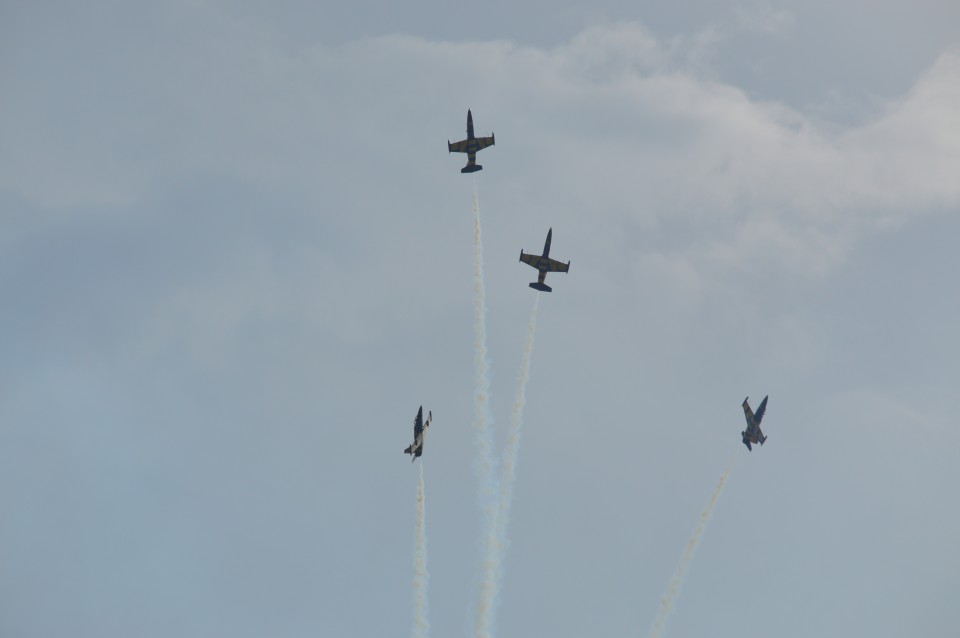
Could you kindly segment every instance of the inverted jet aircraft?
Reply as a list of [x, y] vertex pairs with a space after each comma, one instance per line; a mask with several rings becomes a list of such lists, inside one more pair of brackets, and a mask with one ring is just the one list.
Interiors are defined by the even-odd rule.
[[413, 444], [405, 449], [403, 453], [411, 454], [411, 462], [415, 461], [417, 457], [422, 456], [425, 434], [432, 421], [432, 411], [428, 412], [428, 417], [426, 422], [423, 421], [422, 410], [422, 404], [414, 421], [414, 440]]
[[547, 272], [568, 272], [570, 261], [565, 264], [549, 257], [552, 238], [552, 228], [549, 229], [542, 256], [530, 254], [526, 254], [521, 250], [519, 261], [526, 263], [539, 270], [539, 274], [538, 281], [530, 283], [528, 287], [544, 292], [551, 292], [552, 288], [544, 283]]
[[475, 137], [471, 110], [468, 109], [467, 122], [467, 139], [453, 143], [448, 142], [448, 152], [468, 153], [468, 162], [466, 166], [461, 169], [461, 173], [470, 173], [482, 170], [482, 165], [476, 164], [476, 153], [481, 150], [489, 146], [495, 145], [495, 138], [493, 133], [488, 137]]
[[761, 431], [760, 424], [765, 412], [768, 397], [765, 397], [761, 403], [756, 413], [751, 410], [747, 397], [742, 404], [747, 424], [747, 429], [741, 432], [742, 440], [750, 452], [752, 450], [751, 443], [755, 444], [758, 443], [762, 446], [767, 437]]

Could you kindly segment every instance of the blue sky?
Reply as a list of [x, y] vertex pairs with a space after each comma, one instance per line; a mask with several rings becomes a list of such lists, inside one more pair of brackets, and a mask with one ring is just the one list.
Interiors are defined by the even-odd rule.
[[[955, 285], [960, 204], [960, 13], [953, 2], [689, 3], [682, 8], [642, 3], [423, 3], [408, 7], [373, 1], [347, 5], [300, 3], [9, 3], [0, 10], [0, 295], [0, 634], [7, 636], [382, 636], [410, 632], [415, 470], [402, 454], [419, 404], [435, 413], [424, 461], [432, 635], [471, 635], [480, 555], [473, 433], [472, 179], [443, 145], [462, 136], [468, 107], [480, 134], [497, 133], [476, 177], [484, 234], [494, 435], [502, 446], [534, 292], [518, 251], [538, 249], [552, 226], [553, 256], [573, 264], [541, 301], [497, 627], [499, 635], [645, 635], [698, 516], [731, 458], [736, 462], [665, 630], [668, 636], [956, 635], [960, 518], [953, 507], [960, 447], [953, 410], [960, 352]], [[740, 443], [742, 398], [768, 395], [767, 445], [749, 454]]]

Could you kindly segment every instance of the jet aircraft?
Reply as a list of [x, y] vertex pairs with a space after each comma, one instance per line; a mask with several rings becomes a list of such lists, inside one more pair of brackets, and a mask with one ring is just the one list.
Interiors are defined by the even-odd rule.
[[530, 283], [528, 287], [544, 292], [551, 292], [552, 288], [544, 283], [547, 272], [568, 272], [570, 261], [565, 264], [549, 257], [552, 238], [552, 228], [549, 229], [542, 255], [525, 254], [522, 249], [519, 260], [539, 270], [539, 274], [538, 281]]
[[756, 413], [753, 412], [746, 397], [742, 405], [747, 423], [747, 429], [741, 432], [742, 440], [750, 452], [752, 450], [751, 443], [755, 444], [758, 443], [762, 446], [767, 437], [761, 431], [760, 424], [764, 415], [767, 403], [768, 396], [762, 400]]
[[495, 138], [493, 133], [488, 137], [475, 137], [471, 110], [468, 109], [467, 122], [467, 139], [453, 143], [448, 142], [448, 152], [468, 153], [468, 162], [466, 166], [461, 169], [461, 173], [470, 173], [482, 170], [482, 165], [476, 164], [476, 153], [481, 150], [489, 146], [495, 145]]
[[404, 450], [404, 453], [411, 454], [411, 462], [415, 461], [417, 457], [422, 456], [425, 434], [432, 421], [432, 411], [428, 411], [428, 417], [425, 423], [423, 420], [422, 411], [422, 404], [414, 421], [414, 442]]

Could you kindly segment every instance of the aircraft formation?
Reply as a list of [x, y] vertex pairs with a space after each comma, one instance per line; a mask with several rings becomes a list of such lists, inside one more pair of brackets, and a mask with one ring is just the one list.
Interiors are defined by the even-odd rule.
[[[546, 275], [551, 272], [568, 273], [571, 261], [564, 263], [550, 257], [552, 238], [552, 227], [547, 232], [545, 244], [541, 255], [526, 253], [521, 249], [519, 261], [525, 263], [538, 270], [538, 281], [529, 283], [529, 287], [541, 292], [552, 292], [552, 288], [545, 283]], [[461, 173], [472, 173], [482, 170], [483, 166], [476, 163], [476, 155], [479, 151], [495, 144], [495, 136], [492, 132], [489, 137], [475, 137], [472, 109], [468, 109], [467, 118], [467, 139], [452, 143], [448, 140], [448, 152], [467, 153], [469, 163], [461, 169]], [[763, 399], [755, 414], [752, 410], [746, 397], [742, 405], [744, 411], [747, 427], [741, 434], [743, 444], [751, 451], [753, 443], [763, 445], [767, 438], [759, 427], [764, 415], [768, 400], [768, 396]], [[422, 420], [422, 405], [415, 420], [414, 433], [414, 443], [405, 449], [403, 453], [410, 454], [412, 462], [423, 454], [423, 438], [433, 416], [431, 411], [425, 424]]]
[[[480, 483], [481, 523], [484, 529], [479, 594], [474, 622], [477, 637], [486, 638], [493, 635], [494, 616], [503, 568], [504, 550], [511, 504], [526, 387], [540, 295], [535, 298], [525, 343], [516, 396], [501, 460], [494, 459], [492, 440], [487, 426], [489, 383], [486, 355], [485, 292], [478, 197], [475, 184], [474, 201], [474, 280], [476, 386], [474, 396], [477, 411], [474, 429], [477, 442], [477, 477]], [[414, 638], [427, 638], [426, 591], [426, 542], [423, 504], [424, 494], [423, 464], [421, 462], [417, 502], [414, 596]], [[684, 551], [675, 576], [671, 581], [650, 634], [651, 638], [659, 638], [705, 525], [733, 467], [732, 460], [721, 477]], [[537, 280], [527, 285], [535, 291], [550, 293], [553, 289], [545, 281], [549, 272], [568, 273], [571, 265], [551, 257], [552, 231], [549, 227], [541, 254], [520, 252], [519, 260], [538, 271]], [[467, 138], [456, 142], [447, 142], [448, 152], [467, 153], [467, 163], [459, 172], [474, 173], [484, 169], [475, 159], [478, 152], [495, 144], [495, 136], [476, 137], [472, 111], [467, 109]], [[767, 439], [760, 427], [767, 408], [768, 397], [764, 397], [756, 412], [752, 410], [747, 396], [742, 403], [747, 428], [741, 432], [741, 441], [751, 453], [753, 444], [763, 445]], [[425, 435], [432, 422], [432, 410], [424, 421], [422, 404], [414, 420], [414, 441], [404, 451], [414, 461], [423, 455]], [[493, 475], [495, 468], [500, 470], [499, 483]]]

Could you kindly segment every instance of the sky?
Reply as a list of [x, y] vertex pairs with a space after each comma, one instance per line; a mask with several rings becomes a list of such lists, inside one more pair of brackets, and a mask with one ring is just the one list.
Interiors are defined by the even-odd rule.
[[[647, 636], [691, 533], [726, 468], [730, 473], [665, 626], [665, 636], [958, 635], [960, 437], [954, 411], [960, 356], [955, 274], [960, 265], [960, 5], [945, 0], [809, 2], [487, 2], [110, 2], [0, 3], [0, 635], [15, 637], [403, 636], [412, 633], [415, 511], [419, 471], [403, 454], [418, 406], [434, 414], [423, 458], [431, 636], [472, 636], [482, 549], [474, 434], [473, 205], [476, 187], [483, 233], [493, 436], [502, 450], [534, 299], [534, 271], [517, 261], [520, 250], [537, 251], [552, 227], [552, 257], [572, 263], [540, 297], [496, 627], [496, 636]], [[443, 153], [445, 141], [462, 139], [469, 107], [478, 135], [497, 134], [474, 176], [459, 174], [465, 157]], [[763, 449], [744, 449], [741, 401], [769, 396]]]

